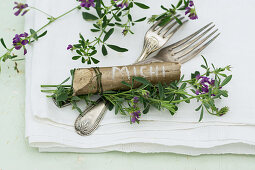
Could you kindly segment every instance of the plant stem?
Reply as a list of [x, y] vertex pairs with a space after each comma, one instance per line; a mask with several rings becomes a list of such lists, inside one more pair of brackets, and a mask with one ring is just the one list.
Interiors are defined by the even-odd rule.
[[55, 18], [53, 16], [52, 20], [51, 20], [45, 25], [35, 32], [38, 33], [39, 32], [52, 23], [66, 15], [70, 13], [79, 7], [81, 5], [77, 6], [74, 8], [70, 10], [59, 16]]
[[30, 8], [38, 11], [50, 17], [55, 18], [53, 16], [35, 7], [30, 7]]
[[71, 85], [41, 85], [42, 88], [53, 87], [60, 87], [58, 86], [65, 87], [71, 87]]

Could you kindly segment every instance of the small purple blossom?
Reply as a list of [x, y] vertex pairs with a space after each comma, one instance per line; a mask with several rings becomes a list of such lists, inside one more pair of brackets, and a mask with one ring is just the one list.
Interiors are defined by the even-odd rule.
[[69, 44], [67, 47], [67, 50], [72, 50], [73, 49], [73, 45]]
[[95, 5], [94, 0], [79, 0], [79, 2], [81, 2], [80, 6], [83, 7], [89, 8], [92, 7], [90, 6], [95, 7]]
[[[127, 7], [129, 6], [128, 0], [124, 0], [119, 4], [116, 6], [120, 8]], [[115, 2], [119, 0], [114, 0]]]
[[29, 40], [27, 39], [28, 35], [25, 31], [23, 34], [16, 34], [14, 38], [13, 39], [13, 45], [16, 50], [20, 50], [23, 46], [24, 52], [24, 56], [27, 52], [27, 49], [25, 47], [28, 43], [29, 45]]
[[186, 7], [185, 15], [189, 14], [188, 17], [192, 20], [198, 19], [198, 16], [197, 16], [195, 8], [194, 3], [195, 2], [191, 1], [190, 0], [189, 5], [190, 6]]
[[136, 110], [138, 111], [133, 111], [135, 112], [131, 113], [131, 122], [134, 123], [138, 121], [139, 123], [140, 114], [141, 116], [141, 111], [140, 110]]
[[139, 102], [139, 99], [136, 95], [133, 99], [133, 103], [135, 104]]
[[131, 123], [139, 122], [139, 119], [141, 115], [141, 112], [138, 106], [139, 99], [140, 98], [136, 96], [131, 100], [132, 104], [131, 102], [132, 106], [129, 108], [131, 108], [130, 113], [130, 117]]
[[22, 16], [26, 14], [29, 10], [27, 9], [28, 10], [23, 10], [27, 8], [28, 8], [28, 4], [18, 3], [19, 2], [14, 2], [15, 6], [16, 5], [13, 9], [17, 9], [15, 8], [19, 9], [13, 14], [16, 16], [18, 16], [22, 11], [24, 12], [20, 15]]
[[189, 3], [190, 8], [191, 7], [194, 6], [194, 2], [191, 0]]
[[[209, 91], [209, 86], [214, 86], [215, 80], [213, 79], [207, 78], [209, 77], [201, 76], [198, 74], [195, 78], [199, 81], [200, 79], [199, 85], [200, 83], [200, 91], [198, 88], [195, 93], [196, 95], [208, 93]], [[214, 96], [214, 94], [211, 95]]]

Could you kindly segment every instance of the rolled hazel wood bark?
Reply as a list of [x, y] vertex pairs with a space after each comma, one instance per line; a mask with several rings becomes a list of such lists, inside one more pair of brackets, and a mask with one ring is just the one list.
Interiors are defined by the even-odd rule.
[[[180, 72], [181, 65], [179, 63], [167, 62], [157, 62], [159, 63], [154, 63], [139, 65], [120, 66], [108, 67], [103, 67], [96, 69], [101, 72], [101, 85], [102, 89], [98, 87], [98, 73], [96, 73], [95, 68], [84, 68], [76, 69], [74, 73], [73, 83], [73, 87], [74, 95], [78, 95], [89, 94], [97, 93], [102, 90], [104, 91], [115, 90], [129, 90], [129, 87], [122, 84], [121, 82], [124, 81], [131, 84], [132, 80], [132, 77], [136, 76], [137, 77], [143, 77], [153, 84], [156, 84], [160, 82], [169, 84], [173, 81], [180, 79], [181, 70]], [[142, 83], [134, 82], [134, 88], [139, 87]]]

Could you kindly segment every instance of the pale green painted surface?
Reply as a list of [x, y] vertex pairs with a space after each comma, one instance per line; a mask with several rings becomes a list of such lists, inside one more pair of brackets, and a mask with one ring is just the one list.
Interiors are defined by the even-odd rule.
[[[168, 169], [176, 170], [180, 169], [189, 170], [241, 170], [255, 170], [255, 156], [237, 155], [211, 155], [194, 157], [182, 155], [170, 154], [154, 154], [124, 153], [115, 152], [100, 154], [85, 154], [63, 153], [40, 153], [35, 149], [28, 146], [27, 141], [24, 137], [24, 102], [25, 89], [24, 68], [24, 62], [20, 62], [18, 66], [21, 73], [17, 73], [13, 68], [15, 63], [9, 62], [2, 64], [2, 71], [0, 75], [0, 170], [48, 170], [52, 169], [57, 170], [77, 170], [81, 169], [85, 170], [95, 169], [97, 170], [106, 169], [110, 170], [131, 169], [161, 170]], [[15, 17], [12, 10], [13, 4], [13, 0], [0, 0], [0, 36], [6, 40], [9, 46], [15, 33], [19, 33], [23, 31], [23, 25], [24, 21], [22, 17]], [[4, 53], [2, 46], [0, 49], [0, 54]]]

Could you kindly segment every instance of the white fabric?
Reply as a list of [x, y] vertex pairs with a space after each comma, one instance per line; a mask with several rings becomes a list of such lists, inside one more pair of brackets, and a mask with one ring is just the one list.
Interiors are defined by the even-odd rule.
[[[254, 113], [255, 109], [253, 96], [255, 89], [248, 85], [254, 83], [254, 78], [248, 73], [252, 73], [252, 66], [254, 59], [252, 55], [252, 41], [255, 37], [253, 32], [255, 25], [251, 23], [244, 27], [251, 20], [252, 8], [255, 3], [251, 0], [245, 4], [239, 0], [231, 3], [217, 0], [213, 2], [206, 0], [196, 2], [196, 6], [200, 20], [191, 21], [178, 31], [169, 44], [186, 36], [211, 21], [215, 21], [216, 25], [220, 30], [221, 36], [206, 49], [202, 53], [209, 61], [221, 66], [232, 64], [234, 79], [228, 87], [231, 96], [220, 104], [230, 106], [231, 111], [225, 116], [219, 118], [206, 115], [202, 123], [196, 123], [200, 115], [193, 110], [198, 104], [181, 105], [176, 115], [172, 117], [166, 112], [153, 111], [146, 115], [141, 116], [143, 120], [139, 126], [128, 124], [129, 119], [121, 116], [115, 116], [113, 112], [108, 111], [99, 129], [92, 135], [88, 137], [81, 137], [74, 132], [73, 124], [78, 113], [70, 108], [58, 109], [40, 90], [40, 84], [57, 84], [69, 76], [69, 70], [78, 67], [85, 67], [79, 63], [71, 60], [72, 54], [65, 49], [69, 43], [76, 43], [79, 31], [87, 38], [92, 38], [95, 34], [90, 32], [91, 24], [82, 20], [80, 11], [75, 11], [47, 28], [49, 34], [41, 39], [39, 43], [35, 43], [29, 50], [26, 61], [26, 135], [31, 146], [39, 147], [41, 151], [52, 152], [56, 151], [79, 152], [104, 152], [114, 150], [128, 152], [134, 151], [139, 152], [172, 152], [193, 155], [215, 153], [222, 153], [255, 154], [254, 146], [255, 138], [253, 134], [255, 119]], [[129, 53], [117, 53], [109, 50], [110, 56], [104, 57], [100, 53], [96, 56], [101, 60], [100, 66], [106, 66], [130, 64], [136, 59], [141, 50], [145, 31], [149, 28], [148, 24], [142, 23], [133, 28], [136, 35], [121, 37], [121, 29], [108, 42], [129, 48]], [[72, 6], [77, 5], [75, 1], [66, 1], [62, 2], [46, 0], [45, 1], [27, 0], [30, 5], [39, 7], [55, 16], [61, 14]], [[133, 15], [137, 18], [161, 12], [159, 4], [167, 6], [170, 2], [162, 0], [151, 0], [145, 2], [153, 8], [147, 11], [136, 8]], [[38, 28], [46, 22], [41, 14], [35, 13], [26, 16], [26, 31], [30, 28]], [[191, 71], [196, 71], [203, 60], [198, 57], [183, 65], [182, 71], [188, 78]], [[122, 37], [123, 41], [118, 40]], [[239, 11], [238, 15], [234, 14]]]

